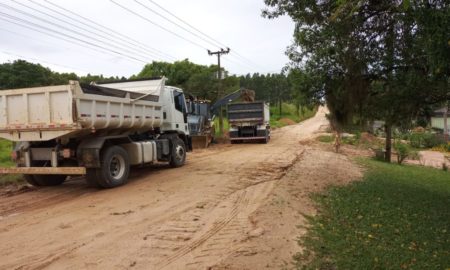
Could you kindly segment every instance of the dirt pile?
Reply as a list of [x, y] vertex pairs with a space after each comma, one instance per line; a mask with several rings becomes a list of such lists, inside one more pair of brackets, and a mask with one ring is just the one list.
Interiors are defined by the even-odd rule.
[[282, 118], [278, 121], [285, 125], [292, 125], [297, 124], [296, 122], [291, 119], [287, 118]]

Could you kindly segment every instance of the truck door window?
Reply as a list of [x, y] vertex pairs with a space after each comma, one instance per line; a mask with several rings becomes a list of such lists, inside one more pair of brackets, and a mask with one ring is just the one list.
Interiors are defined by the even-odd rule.
[[184, 123], [187, 123], [187, 110], [186, 106], [185, 97], [183, 93], [176, 91], [174, 91], [174, 97], [175, 109], [183, 113]]
[[174, 91], [174, 97], [175, 109], [183, 113], [186, 113], [186, 107], [185, 103], [184, 94], [176, 91]]

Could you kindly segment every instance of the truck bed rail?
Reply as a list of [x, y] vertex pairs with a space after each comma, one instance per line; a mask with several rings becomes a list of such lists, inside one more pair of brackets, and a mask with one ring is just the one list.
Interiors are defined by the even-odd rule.
[[84, 167], [9, 167], [11, 168], [0, 167], [0, 174], [30, 174], [57, 175], [61, 174], [64, 175], [85, 175], [86, 173], [86, 168]]

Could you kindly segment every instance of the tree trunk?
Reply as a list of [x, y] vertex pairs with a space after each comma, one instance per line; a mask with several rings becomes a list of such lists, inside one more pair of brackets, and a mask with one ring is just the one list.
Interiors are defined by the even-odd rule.
[[280, 97], [279, 102], [279, 114], [281, 118], [282, 115], [282, 101]]
[[446, 105], [443, 116], [444, 126], [444, 137], [447, 142], [449, 139], [448, 121], [448, 109], [449, 105], [447, 102]]
[[392, 125], [387, 123], [386, 122], [385, 129], [386, 137], [385, 148], [386, 152], [385, 153], [385, 161], [390, 163], [391, 162], [392, 144]]
[[335, 140], [334, 145], [336, 154], [337, 152], [338, 154], [340, 149], [341, 143], [341, 133], [340, 131], [336, 129], [335, 132]]

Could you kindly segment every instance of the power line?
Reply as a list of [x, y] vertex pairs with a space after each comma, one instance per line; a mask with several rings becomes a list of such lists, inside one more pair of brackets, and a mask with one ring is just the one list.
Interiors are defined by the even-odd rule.
[[[32, 40], [35, 41], [39, 41], [42, 43], [49, 44], [53, 46], [55, 46], [55, 44], [50, 42], [47, 40], [41, 39], [20, 33], [16, 32], [3, 28], [0, 27], [0, 30], [15, 35], [28, 41]], [[71, 45], [75, 44], [78, 45], [83, 48], [86, 48], [86, 46], [78, 42], [62, 38], [55, 35], [53, 35], [43, 32], [29, 28], [27, 28], [47, 35], [56, 39], [59, 41], [63, 40], [71, 44]], [[107, 52], [102, 51], [94, 48], [87, 48], [90, 50], [94, 50], [101, 53], [101, 54], [114, 55]], [[68, 50], [73, 50], [73, 48], [64, 47], [58, 44], [58, 48], [62, 48]], [[97, 57], [98, 56], [93, 54], [88, 52], [83, 52], [84, 54], [88, 54], [92, 56]], [[103, 59], [106, 61], [111, 61], [111, 59]], [[25, 26], [21, 25], [19, 26], [26, 28]], [[12, 22], [7, 21], [10, 23]]]
[[[75, 34], [95, 41], [110, 47], [116, 48], [116, 50], [110, 50], [116, 53], [118, 53], [117, 49], [122, 51], [125, 52], [131, 53], [132, 55], [136, 54], [136, 52], [125, 49], [122, 48], [113, 44], [108, 43], [98, 39], [97, 38], [88, 36], [80, 32], [50, 21], [39, 17], [29, 13], [10, 6], [0, 3], [0, 5], [16, 12], [35, 19], [59, 28], [63, 29], [67, 31]], [[135, 59], [143, 62], [146, 63], [144, 60], [136, 58], [137, 57], [127, 55], [127, 57]], [[90, 42], [89, 42], [91, 44], [95, 44]], [[121, 54], [124, 55], [126, 54]]]
[[143, 7], [149, 11], [168, 21], [173, 24], [187, 32], [193, 35], [206, 42], [215, 47], [220, 47], [213, 43], [201, 36], [190, 30], [171, 20], [165, 16], [151, 8], [140, 2], [136, 0], [134, 0], [135, 2]]
[[227, 47], [229, 46], [225, 45], [222, 43], [211, 37], [200, 30], [187, 22], [176, 15], [159, 4], [151, 0], [147, 0], [158, 7], [175, 18], [182, 22], [194, 30], [218, 44], [220, 46], [214, 45], [218, 47], [224, 46], [222, 47]]
[[[24, 4], [16, 1], [17, 0], [10, 0], [17, 4], [45, 15], [49, 17], [65, 23], [92, 34], [97, 35], [103, 38], [112, 42], [119, 42], [116, 40], [114, 40], [102, 34], [97, 33], [90, 30], [67, 21], [59, 18], [50, 14], [37, 9]], [[151, 57], [154, 58], [158, 58], [160, 57], [153, 55], [155, 54], [149, 54], [145, 52], [143, 52], [144, 54], [139, 54], [142, 56], [146, 57], [146, 55]], [[125, 44], [126, 45], [122, 45], [129, 49], [134, 50], [136, 49], [132, 47]], [[138, 50], [141, 52], [142, 53], [142, 50]], [[119, 48], [121, 47], [116, 46]]]
[[[15, 32], [4, 28], [0, 28], [1, 31], [7, 32], [11, 34], [16, 35], [28, 41], [32, 40], [35, 41], [35, 40], [40, 41], [40, 42], [49, 44], [53, 46], [56, 45], [51, 43], [46, 40], [42, 39], [38, 39], [35, 37], [29, 36], [22, 33]], [[66, 39], [55, 37], [57, 36], [51, 36], [58, 39], [59, 40], [63, 40], [72, 44], [74, 44], [74, 43], [73, 41], [70, 41]], [[63, 48], [67, 50], [72, 50], [66, 47], [61, 47], [59, 44], [58, 46], [59, 48]], [[104, 54], [105, 54], [105, 52], [95, 49], [92, 48], [92, 49]], [[75, 43], [76, 44], [79, 45], [79, 43]], [[92, 54], [90, 54], [93, 56], [96, 56]], [[7, 21], [10, 23], [12, 22]], [[42, 33], [46, 34], [43, 32], [42, 32]]]
[[39, 62], [61, 67], [68, 69], [81, 71], [86, 73], [90, 73], [86, 71], [85, 70], [68, 66], [54, 63], [49, 62], [44, 60], [31, 57], [28, 57], [5, 51], [0, 51], [4, 54], [12, 56], [17, 57], [20, 59], [27, 59]]
[[[47, 0], [43, 0], [47, 3], [65, 12], [65, 14], [48, 6], [43, 5], [32, 0], [27, 0], [41, 6], [63, 16], [68, 17], [73, 20], [79, 23], [95, 29], [106, 34], [113, 35], [117, 38], [130, 44], [134, 44], [134, 46], [138, 47], [151, 53], [157, 54], [163, 57], [171, 59], [172, 61], [176, 59], [175, 57], [134, 39], [132, 37], [128, 36], [106, 26], [100, 24], [88, 18], [78, 14], [61, 6]], [[69, 16], [66, 14], [72, 14]], [[89, 22], [90, 24], [85, 23]]]
[[[71, 40], [48, 33], [32, 27], [6, 19], [7, 18], [1, 18], [0, 16], [0, 20], [3, 20], [8, 22], [12, 24], [14, 24], [27, 29], [35, 31], [39, 33], [44, 34], [59, 40], [63, 40], [67, 42], [72, 44], [76, 44], [83, 47], [87, 46], [85, 45], [79, 45], [81, 44], [80, 42]], [[113, 55], [113, 54], [95, 48], [87, 47], [90, 49], [104, 54], [108, 54]]]
[[133, 14], [150, 23], [167, 32], [178, 37], [179, 38], [184, 40], [194, 45], [206, 50], [206, 48], [201, 45], [174, 32], [159, 24], [154, 22], [138, 13], [118, 3], [113, 0], [110, 0], [112, 3]]
[[[13, 20], [19, 21], [32, 26], [43, 29], [49, 32], [55, 33], [62, 36], [79, 41], [80, 42], [108, 51], [113, 52], [113, 53], [133, 60], [144, 63], [148, 63], [147, 62], [137, 58], [123, 54], [123, 53], [113, 50], [109, 49], [105, 47], [88, 41], [71, 36], [53, 29], [34, 23], [26, 20], [6, 13], [0, 12], [0, 15], [2, 15]], [[1, 19], [8, 21], [11, 23], [18, 25], [23, 26], [13, 21], [8, 20], [4, 18], [0, 18]]]
[[[181, 22], [182, 22], [188, 26], [192, 29], [196, 31], [212, 41], [219, 45], [218, 47], [229, 47], [216, 39], [212, 37], [195, 27], [191, 24], [184, 20], [165, 8], [163, 6], [152, 0], [147, 0], [167, 13], [175, 18]], [[236, 57], [237, 56], [238, 56], [253, 65], [260, 66], [249, 59], [240, 54], [239, 54], [234, 48], [232, 53], [231, 51], [231, 55]]]
[[[139, 17], [144, 20], [149, 22], [154, 25], [164, 30], [165, 31], [170, 33], [182, 39], [203, 49], [207, 49], [201, 45], [176, 33], [152, 21], [138, 13], [118, 3], [113, 0], [110, 0], [111, 2], [125, 10]], [[248, 66], [248, 67], [253, 68], [253, 66], [245, 63], [246, 62], [242, 62]], [[146, 6], [141, 3], [136, 1], [137, 3], [143, 5], [141, 6]], [[158, 13], [158, 15], [164, 17], [164, 16]], [[177, 23], [176, 25], [180, 27]], [[234, 62], [232, 63], [237, 63], [235, 62]]]
[[[149, 11], [155, 14], [169, 22], [189, 33], [215, 47], [221, 47], [219, 46], [227, 47], [227, 46], [220, 42], [212, 38], [206, 34], [175, 15], [158, 4], [150, 0], [149, 1], [157, 6], [177, 19], [181, 21], [188, 26], [192, 28], [196, 31], [206, 37], [204, 37], [186, 28], [170, 19], [158, 12], [137, 0], [134, 0], [135, 2]], [[248, 65], [248, 63], [246, 68], [251, 67], [249, 68], [254, 68], [253, 65]], [[231, 61], [229, 61], [235, 64], [237, 64], [237, 62]], [[213, 42], [209, 41], [212, 40]]]

